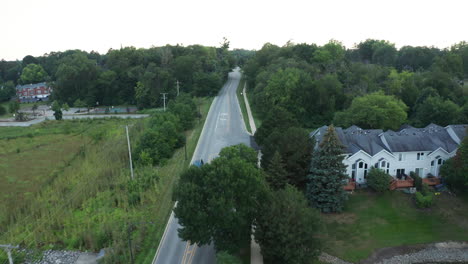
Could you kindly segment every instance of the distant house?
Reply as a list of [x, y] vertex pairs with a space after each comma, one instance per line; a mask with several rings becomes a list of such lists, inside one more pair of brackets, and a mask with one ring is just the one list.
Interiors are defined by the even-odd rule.
[[[354, 126], [344, 129], [340, 127], [335, 127], [338, 138], [344, 146], [345, 157], [343, 162], [347, 167], [347, 173], [352, 180], [360, 184], [365, 183], [368, 171], [373, 167], [382, 169], [392, 176], [398, 178], [404, 177], [412, 171], [424, 179], [429, 175], [439, 176], [439, 170], [441, 165], [448, 159], [454, 156], [461, 142], [466, 135], [467, 125], [450, 125], [446, 127], [442, 127], [434, 124], [431, 124], [424, 128], [415, 128], [408, 125], [404, 126], [397, 131], [376, 129], [361, 129], [360, 127]], [[316, 148], [321, 141], [327, 130], [328, 126], [324, 126], [310, 133], [311, 138], [313, 135], [317, 141]]]
[[50, 95], [52, 91], [52, 89], [44, 82], [40, 83], [23, 85], [20, 85], [16, 86], [16, 94], [18, 98], [21, 103], [30, 102], [44, 101], [48, 101]]

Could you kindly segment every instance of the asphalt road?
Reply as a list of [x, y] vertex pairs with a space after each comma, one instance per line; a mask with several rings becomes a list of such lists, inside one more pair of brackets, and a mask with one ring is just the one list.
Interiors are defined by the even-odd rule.
[[[221, 149], [227, 146], [243, 143], [250, 146], [250, 136], [246, 131], [236, 93], [236, 89], [239, 83], [241, 75], [237, 68], [229, 74], [229, 79], [213, 102], [204, 125], [203, 130], [197, 145], [192, 161], [202, 159], [205, 163], [217, 157]], [[174, 264], [215, 264], [216, 262], [214, 249], [213, 245], [199, 247], [183, 241], [178, 236], [177, 229], [181, 227], [178, 222], [172, 213], [157, 253], [153, 262], [155, 264], [165, 264], [169, 263]]]

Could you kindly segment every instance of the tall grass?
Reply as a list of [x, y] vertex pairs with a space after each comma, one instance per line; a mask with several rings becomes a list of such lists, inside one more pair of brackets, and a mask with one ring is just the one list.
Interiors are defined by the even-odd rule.
[[[173, 205], [172, 196], [172, 188], [182, 171], [188, 166], [190, 157], [194, 150], [203, 125], [202, 121], [192, 130], [186, 132], [189, 157], [186, 161], [184, 148], [178, 149], [173, 156], [162, 167], [142, 166], [135, 168], [135, 180], [130, 180], [127, 146], [124, 125], [128, 120], [92, 120], [89, 127], [76, 121], [50, 122], [40, 127], [33, 128], [34, 137], [44, 135], [55, 137], [63, 135], [67, 129], [67, 134], [80, 140], [81, 144], [74, 156], [61, 166], [56, 166], [53, 172], [47, 177], [49, 181], [23, 205], [10, 212], [4, 219], [0, 218], [0, 243], [17, 244], [29, 249], [40, 248], [75, 249], [97, 251], [103, 248], [108, 248], [108, 254], [104, 261], [108, 263], [130, 263], [130, 250], [137, 258], [137, 263], [150, 263], [161, 237]], [[137, 139], [144, 133], [147, 126], [147, 120], [131, 120], [135, 123], [130, 129], [130, 136], [133, 147], [137, 144]], [[18, 142], [28, 139], [27, 133], [18, 130], [15, 137], [12, 128], [3, 139]], [[207, 114], [211, 99], [204, 99], [202, 108], [203, 116]], [[45, 139], [39, 138], [33, 143], [40, 145]], [[72, 127], [64, 128], [66, 122], [72, 122]], [[10, 154], [13, 147], [4, 152]], [[128, 247], [131, 239], [132, 248]]]

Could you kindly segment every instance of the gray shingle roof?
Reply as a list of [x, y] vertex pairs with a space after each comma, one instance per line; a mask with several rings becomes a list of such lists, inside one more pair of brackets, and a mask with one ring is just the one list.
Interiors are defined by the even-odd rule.
[[441, 148], [450, 153], [458, 148], [458, 145], [444, 128], [433, 124], [432, 124], [424, 128], [407, 128], [398, 132], [388, 131], [383, 134], [392, 152], [424, 151], [434, 151]]
[[[374, 129], [367, 130], [354, 126], [344, 129], [340, 127], [335, 128], [338, 138], [345, 147], [345, 152], [349, 154], [353, 154], [361, 150], [373, 156], [380, 151], [385, 150], [392, 152], [427, 151], [434, 151], [441, 148], [450, 153], [457, 149], [458, 145], [450, 135], [445, 128], [434, 124], [431, 124], [424, 128], [417, 128], [407, 125], [403, 126], [397, 131]], [[467, 125], [451, 125], [450, 127], [454, 130], [458, 137], [462, 139], [466, 134]], [[328, 127], [323, 126], [309, 135], [315, 134], [316, 140], [320, 143]], [[381, 136], [384, 137], [388, 145], [388, 148], [382, 141]]]
[[[338, 138], [345, 147], [345, 152], [353, 154], [361, 150], [362, 150], [371, 155], [374, 155], [379, 152], [385, 149], [385, 150], [389, 151], [380, 139], [379, 135], [384, 131], [380, 129], [376, 129], [364, 130], [356, 126], [352, 126], [346, 129], [342, 129], [340, 126], [335, 128]], [[325, 134], [328, 127], [324, 126], [318, 129], [321, 133], [316, 135], [316, 141], [321, 142], [324, 134]]]
[[468, 127], [468, 125], [466, 124], [462, 124], [460, 125], [450, 125], [447, 127], [451, 127], [457, 136], [460, 140], [463, 140], [466, 135]]

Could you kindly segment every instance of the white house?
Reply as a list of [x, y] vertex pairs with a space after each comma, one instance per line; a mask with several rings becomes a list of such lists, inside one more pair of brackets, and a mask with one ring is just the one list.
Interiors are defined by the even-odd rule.
[[[435, 176], [439, 176], [439, 170], [441, 165], [448, 159], [454, 156], [467, 131], [468, 125], [450, 125], [446, 127], [442, 127], [434, 124], [431, 124], [424, 128], [416, 128], [406, 125], [396, 131], [389, 130], [385, 131], [378, 129], [364, 129], [354, 126], [344, 129], [340, 127], [335, 128], [338, 137], [345, 148], [345, 157], [343, 162], [347, 167], [347, 173], [349, 177], [358, 183], [365, 183], [367, 174], [371, 167], [381, 168], [391, 175], [398, 178], [408, 175], [412, 171], [424, 178], [431, 174]], [[324, 126], [309, 134], [315, 137], [318, 146], [327, 130], [328, 126]]]

